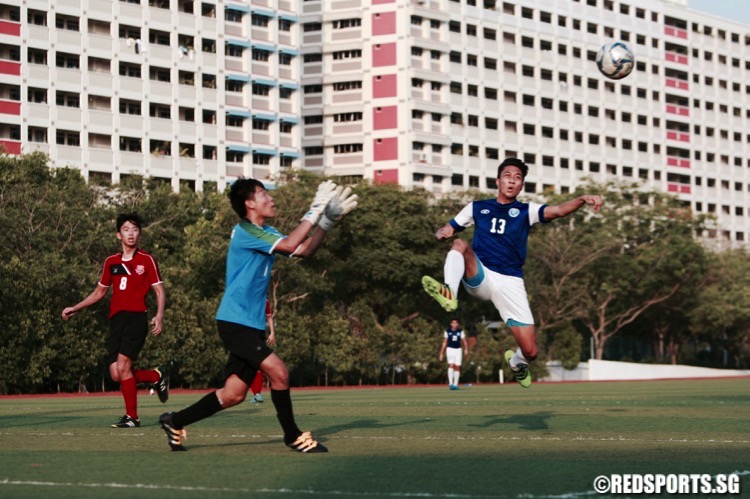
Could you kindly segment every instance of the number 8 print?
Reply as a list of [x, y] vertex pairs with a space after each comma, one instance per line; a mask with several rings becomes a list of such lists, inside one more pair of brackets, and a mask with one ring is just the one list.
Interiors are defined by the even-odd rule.
[[127, 287], [127, 277], [122, 277], [119, 284], [119, 289], [121, 290], [125, 290]]

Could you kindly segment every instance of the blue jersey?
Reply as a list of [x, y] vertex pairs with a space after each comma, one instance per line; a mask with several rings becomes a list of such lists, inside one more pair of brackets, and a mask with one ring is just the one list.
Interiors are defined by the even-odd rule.
[[462, 347], [461, 340], [465, 337], [463, 332], [460, 328], [456, 330], [446, 329], [444, 337], [448, 339], [446, 347], [449, 348], [456, 348], [461, 349]]
[[508, 204], [500, 204], [496, 198], [471, 202], [449, 223], [459, 232], [473, 224], [476, 226], [472, 244], [472, 248], [483, 265], [488, 268], [501, 274], [517, 277], [523, 277], [523, 266], [526, 258], [528, 237], [532, 224], [548, 222], [543, 217], [545, 205], [534, 203], [522, 203], [516, 200]]
[[268, 285], [271, 277], [271, 270], [274, 260], [274, 248], [285, 236], [269, 225], [261, 227], [244, 219], [233, 228], [226, 261], [226, 281], [225, 290], [216, 316], [217, 320], [231, 322], [262, 330], [266, 329], [266, 319], [265, 310]]

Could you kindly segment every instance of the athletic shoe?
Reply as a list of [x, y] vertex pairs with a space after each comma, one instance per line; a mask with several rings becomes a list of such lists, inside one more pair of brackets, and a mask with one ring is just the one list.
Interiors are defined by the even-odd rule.
[[154, 389], [155, 387], [160, 402], [164, 403], [168, 400], [169, 396], [168, 389], [168, 377], [164, 374], [165, 370], [162, 366], [154, 370], [158, 373], [160, 377], [159, 381], [154, 384]]
[[184, 428], [180, 429], [175, 428], [172, 419], [174, 412], [169, 412], [161, 415], [159, 419], [159, 422], [162, 428], [168, 436], [168, 442], [172, 451], [185, 451], [187, 450], [182, 444], [186, 437], [186, 431]]
[[522, 387], [527, 388], [531, 386], [532, 382], [532, 377], [530, 373], [526, 364], [521, 364], [515, 369], [510, 365], [510, 360], [514, 353], [512, 350], [507, 350], [504, 355], [505, 359], [514, 375], [515, 379]]
[[451, 391], [455, 389], [454, 386], [455, 385], [449, 384], [449, 390], [451, 390]]
[[259, 403], [263, 403], [264, 401], [263, 397], [261, 393], [258, 393], [253, 396], [253, 402]]
[[116, 423], [111, 425], [112, 428], [127, 428], [140, 427], [140, 423], [139, 419], [133, 418], [126, 414]]
[[441, 284], [436, 280], [429, 276], [423, 276], [422, 283], [424, 290], [433, 298], [448, 312], [452, 312], [456, 310], [458, 306], [458, 301], [449, 287], [445, 284]]
[[306, 453], [321, 453], [328, 452], [328, 449], [323, 445], [319, 443], [312, 438], [311, 432], [303, 432], [294, 442], [287, 444], [287, 446], [299, 452]]

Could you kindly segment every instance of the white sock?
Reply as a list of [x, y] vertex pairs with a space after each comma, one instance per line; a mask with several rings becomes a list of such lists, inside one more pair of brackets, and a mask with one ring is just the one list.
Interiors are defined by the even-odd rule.
[[459, 384], [460, 370], [455, 370], [454, 368], [454, 380], [453, 384], [456, 386], [460, 385]]
[[446, 257], [444, 268], [444, 274], [445, 284], [447, 284], [457, 298], [459, 286], [465, 271], [465, 264], [463, 254], [456, 250], [450, 250]]
[[520, 347], [519, 347], [511, 358], [510, 363], [512, 369], [516, 369], [519, 364], [523, 364], [528, 365], [529, 361], [525, 358]]
[[452, 385], [453, 383], [454, 370], [451, 366], [449, 369], [448, 367], [448, 377], [449, 385]]

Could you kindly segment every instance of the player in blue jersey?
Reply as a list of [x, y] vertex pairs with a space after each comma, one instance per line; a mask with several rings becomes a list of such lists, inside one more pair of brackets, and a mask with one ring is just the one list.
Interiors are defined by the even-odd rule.
[[240, 178], [229, 189], [229, 197], [233, 210], [240, 216], [240, 222], [233, 228], [226, 261], [226, 288], [216, 316], [219, 335], [229, 355], [224, 372], [224, 387], [207, 395], [191, 406], [181, 411], [161, 414], [160, 423], [168, 437], [168, 443], [173, 451], [183, 451], [184, 427], [242, 402], [258, 370], [262, 371], [269, 379], [273, 404], [283, 431], [285, 444], [296, 451], [308, 453], [327, 452], [327, 448], [314, 440], [310, 432], [302, 432], [295, 423], [289, 386], [288, 372], [284, 363], [265, 342], [267, 292], [275, 255], [311, 257], [337, 221], [357, 206], [357, 196], [329, 181], [321, 183], [309, 211], [303, 217], [300, 224], [286, 237], [265, 222], [277, 215], [274, 200], [259, 180]]
[[602, 204], [600, 195], [583, 195], [555, 206], [517, 201], [529, 167], [518, 158], [508, 158], [499, 165], [496, 182], [498, 193], [496, 198], [469, 203], [450, 222], [439, 229], [435, 235], [438, 242], [449, 238], [473, 224], [475, 228], [472, 245], [460, 239], [454, 239], [445, 261], [443, 284], [426, 275], [422, 280], [424, 290], [450, 312], [456, 310], [458, 289], [461, 282], [470, 295], [483, 300], [491, 300], [515, 338], [518, 348], [515, 352], [508, 350], [504, 356], [519, 383], [524, 387], [532, 385], [528, 365], [537, 355], [535, 326], [523, 280], [523, 267], [526, 257], [529, 232], [533, 225], [569, 215], [587, 204], [593, 207], [594, 212], [598, 212]]
[[450, 321], [450, 327], [444, 333], [444, 337], [439, 355], [439, 359], [442, 363], [444, 356], [447, 360], [448, 364], [448, 377], [450, 390], [459, 390], [459, 381], [463, 355], [468, 355], [468, 345], [463, 331], [459, 326], [459, 322], [456, 318]]

